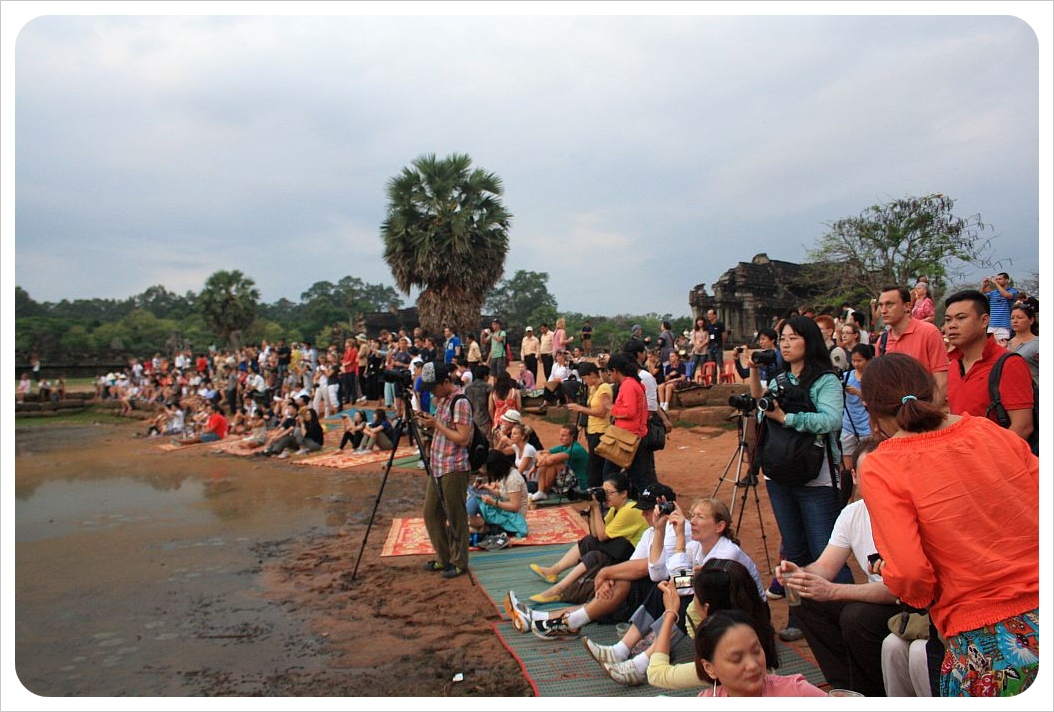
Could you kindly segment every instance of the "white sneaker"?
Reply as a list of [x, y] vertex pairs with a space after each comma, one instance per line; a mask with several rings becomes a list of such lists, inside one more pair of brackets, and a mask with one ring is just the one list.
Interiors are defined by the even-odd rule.
[[532, 621], [529, 610], [518, 601], [514, 591], [509, 590], [504, 599], [504, 611], [509, 617], [515, 629], [522, 634], [530, 630]]
[[535, 502], [544, 501], [548, 499], [548, 495], [542, 491], [538, 491], [530, 495], [530, 499]]
[[290, 453], [288, 450], [284, 450], [276, 456], [278, 457], [276, 458], [282, 459], [286, 459], [290, 457]]
[[299, 456], [304, 455], [308, 453], [307, 449], [302, 448], [298, 450], [295, 454]]
[[603, 666], [606, 663], [614, 663], [623, 661], [615, 654], [614, 646], [597, 644], [586, 637], [582, 639], [584, 646], [595, 661]]
[[604, 666], [612, 680], [622, 685], [631, 686], [639, 686], [647, 681], [646, 674], [640, 672], [632, 659], [613, 663], [605, 663]]

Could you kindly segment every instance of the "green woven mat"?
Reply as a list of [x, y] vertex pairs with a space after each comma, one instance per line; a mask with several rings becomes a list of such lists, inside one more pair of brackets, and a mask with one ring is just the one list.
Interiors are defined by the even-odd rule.
[[[530, 563], [553, 563], [567, 549], [567, 545], [539, 547], [517, 547], [496, 552], [474, 552], [471, 557], [472, 571], [481, 587], [489, 597], [501, 619], [495, 629], [503, 643], [519, 660], [527, 678], [540, 697], [562, 696], [695, 696], [701, 688], [681, 691], [663, 690], [646, 684], [638, 687], [626, 687], [613, 682], [584, 648], [580, 639], [542, 640], [529, 633], [519, 634], [503, 612], [503, 600], [506, 592], [512, 588], [523, 601], [546, 586], [528, 568]], [[818, 685], [826, 683], [820, 670], [790, 647], [777, 640], [781, 663], [779, 674], [801, 673], [811, 682]], [[591, 623], [582, 630], [582, 635], [602, 644], [612, 644], [618, 641], [615, 626]], [[686, 662], [692, 659], [693, 642], [686, 637], [673, 651], [675, 661]], [[550, 609], [564, 604], [551, 604]]]

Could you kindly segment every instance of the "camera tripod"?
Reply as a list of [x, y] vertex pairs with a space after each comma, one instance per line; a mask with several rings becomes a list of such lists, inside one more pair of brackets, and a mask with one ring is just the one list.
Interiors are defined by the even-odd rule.
[[[743, 473], [748, 446], [746, 436], [749, 417], [747, 413], [741, 410], [729, 418], [737, 418], [738, 445], [716, 484], [711, 497], [716, 498], [721, 487], [735, 463], [735, 471], [734, 488], [743, 490], [740, 499], [739, 515], [735, 525], [735, 532], [740, 532], [749, 492], [753, 490], [754, 500], [768, 571], [773, 571], [766, 536], [758, 492], [758, 471], [756, 447], [749, 457], [745, 477]], [[736, 505], [736, 493], [734, 489], [729, 504], [729, 515], [734, 516]]]
[[[398, 383], [405, 388], [401, 398], [403, 405], [403, 415], [397, 418], [394, 424], [391, 448], [378, 492], [376, 496], [352, 575], [351, 580], [355, 580], [361, 560], [389, 474], [394, 462], [396, 452], [405, 430], [409, 434], [411, 441], [417, 445], [419, 457], [425, 466], [425, 472], [429, 486], [435, 487], [437, 496], [443, 512], [448, 537], [450, 541], [454, 541], [456, 537], [449, 508], [442, 489], [437, 479], [432, 474], [431, 463], [413, 413], [412, 402], [413, 393], [410, 385]], [[465, 570], [474, 587], [476, 583], [470, 568]]]

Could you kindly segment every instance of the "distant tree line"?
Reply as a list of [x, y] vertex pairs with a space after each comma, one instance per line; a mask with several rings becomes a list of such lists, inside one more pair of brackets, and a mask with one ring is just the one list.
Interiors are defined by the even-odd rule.
[[[404, 305], [397, 291], [392, 286], [366, 283], [357, 277], [345, 276], [336, 282], [318, 281], [301, 294], [298, 302], [283, 298], [271, 303], [261, 303], [253, 280], [237, 271], [219, 271], [210, 276], [200, 292], [175, 293], [158, 284], [140, 294], [123, 299], [102, 298], [36, 302], [22, 287], [15, 287], [16, 363], [20, 369], [36, 354], [47, 364], [119, 364], [131, 356], [141, 357], [158, 352], [169, 354], [179, 349], [199, 351], [279, 339], [306, 340], [323, 347], [365, 330], [362, 317], [369, 312], [398, 310]], [[546, 323], [553, 327], [558, 316], [566, 318], [569, 335], [578, 339], [578, 330], [586, 319], [592, 320], [594, 349], [619, 349], [634, 325], [642, 325], [645, 334], [658, 335], [663, 320], [671, 321], [675, 334], [691, 327], [691, 317], [652, 313], [608, 316], [558, 311], [557, 301], [548, 288], [548, 273], [521, 270], [492, 288], [483, 299], [486, 313], [498, 315], [506, 324], [516, 351], [525, 326]]]

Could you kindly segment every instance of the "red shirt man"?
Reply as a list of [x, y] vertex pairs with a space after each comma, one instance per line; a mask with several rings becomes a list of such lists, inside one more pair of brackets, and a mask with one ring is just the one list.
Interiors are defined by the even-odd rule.
[[878, 309], [884, 323], [891, 327], [880, 336], [877, 350], [879, 355], [886, 353], [904, 353], [915, 358], [931, 373], [937, 387], [934, 394], [934, 402], [938, 407], [944, 405], [948, 386], [949, 358], [941, 331], [934, 325], [911, 317], [911, 298], [909, 290], [903, 287], [891, 286], [883, 289], [879, 298]]
[[[951, 353], [952, 365], [948, 377], [948, 402], [951, 413], [984, 416], [991, 402], [988, 386], [989, 376], [995, 363], [1007, 350], [997, 344], [988, 332], [989, 318], [987, 297], [977, 290], [965, 290], [952, 295], [946, 299], [945, 327], [950, 342], [955, 348]], [[1000, 397], [1010, 419], [1010, 429], [1027, 440], [1032, 432], [1033, 391], [1030, 371], [1024, 359], [1010, 358], [1004, 364], [999, 386]], [[989, 418], [995, 420], [994, 413]]]

